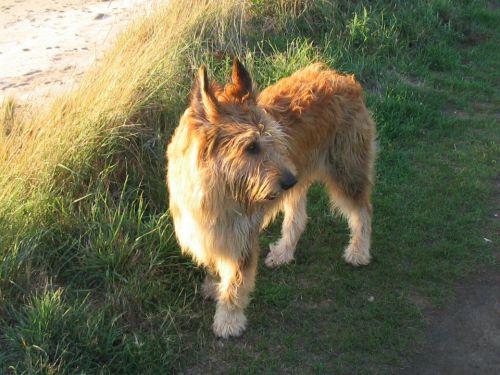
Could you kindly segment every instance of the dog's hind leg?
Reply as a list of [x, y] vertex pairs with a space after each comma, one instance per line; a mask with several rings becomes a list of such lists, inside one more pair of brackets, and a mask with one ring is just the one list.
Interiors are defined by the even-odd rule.
[[374, 163], [376, 150], [375, 141], [375, 126], [369, 113], [363, 106], [359, 108], [352, 108], [346, 117], [350, 121], [350, 125], [345, 125], [337, 131], [326, 156], [324, 167], [326, 183], [333, 203], [347, 219], [351, 234], [351, 238], [343, 256], [346, 261], [354, 266], [367, 265], [371, 259], [370, 255], [372, 214], [371, 195], [374, 177]]
[[307, 190], [308, 186], [297, 186], [294, 191], [291, 191], [289, 195], [285, 198], [283, 203], [284, 217], [282, 228], [281, 237], [278, 241], [270, 245], [270, 251], [265, 260], [265, 264], [269, 267], [276, 267], [281, 265], [290, 263], [294, 258], [295, 249], [301, 235], [306, 227], [307, 219], [306, 205], [307, 199]]
[[258, 249], [251, 253], [245, 261], [230, 259], [228, 258], [217, 260], [215, 266], [220, 277], [220, 281], [218, 285], [218, 291], [216, 311], [212, 328], [216, 336], [224, 338], [237, 337], [241, 335], [246, 328], [247, 320], [244, 311], [249, 302], [249, 295], [253, 291], [255, 284], [255, 278], [257, 267], [258, 253]]
[[344, 190], [338, 187], [339, 186], [332, 182], [327, 184], [328, 185], [333, 205], [338, 208], [347, 219], [351, 234], [349, 245], [346, 248], [343, 256], [346, 262], [354, 266], [368, 265], [371, 260], [370, 250], [371, 240], [372, 207], [371, 205], [369, 192], [365, 192], [359, 196], [354, 196], [348, 193]]

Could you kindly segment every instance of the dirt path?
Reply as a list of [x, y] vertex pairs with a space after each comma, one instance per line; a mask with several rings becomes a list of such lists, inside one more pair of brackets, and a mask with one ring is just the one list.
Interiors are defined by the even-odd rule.
[[433, 375], [438, 374], [461, 375], [495, 375], [500, 374], [500, 276], [498, 272], [489, 271], [477, 275], [460, 286], [453, 301], [447, 308], [431, 317], [430, 331], [427, 343], [421, 352], [412, 359], [399, 374], [404, 375]]
[[92, 63], [99, 59], [103, 52], [113, 41], [116, 35], [133, 17], [146, 12], [152, 1], [142, 0], [1, 0], [0, 8], [0, 103], [5, 96], [13, 94], [18, 98], [24, 100], [30, 97], [43, 98], [70, 88], [75, 84]]

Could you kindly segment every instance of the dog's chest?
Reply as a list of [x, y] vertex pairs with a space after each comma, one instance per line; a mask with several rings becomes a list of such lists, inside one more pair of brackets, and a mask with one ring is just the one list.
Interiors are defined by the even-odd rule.
[[262, 215], [258, 214], [250, 215], [249, 216], [238, 213], [221, 215], [214, 223], [212, 234], [215, 234], [214, 242], [217, 243], [220, 249], [226, 249], [233, 255], [238, 256], [246, 256], [251, 250], [255, 246], [262, 220]]

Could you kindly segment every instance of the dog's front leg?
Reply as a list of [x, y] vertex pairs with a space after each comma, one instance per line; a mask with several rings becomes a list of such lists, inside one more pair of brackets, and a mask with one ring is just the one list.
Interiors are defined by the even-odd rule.
[[303, 186], [295, 189], [283, 202], [284, 218], [283, 222], [281, 239], [275, 243], [270, 244], [270, 251], [265, 260], [265, 265], [271, 268], [290, 263], [294, 258], [294, 254], [296, 246], [306, 226], [307, 220], [306, 201], [307, 203], [307, 191], [308, 185]]
[[246, 260], [226, 258], [217, 261], [216, 266], [220, 279], [218, 286], [218, 290], [217, 303], [213, 326], [214, 335], [224, 338], [241, 336], [246, 327], [247, 320], [244, 311], [249, 302], [249, 294], [253, 291], [255, 283], [255, 277], [257, 266], [257, 251], [253, 251]]

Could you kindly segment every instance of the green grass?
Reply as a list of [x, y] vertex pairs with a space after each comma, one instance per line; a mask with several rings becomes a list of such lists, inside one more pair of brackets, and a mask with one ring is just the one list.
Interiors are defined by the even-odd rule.
[[[61, 128], [55, 136], [30, 148], [22, 129], [31, 129], [16, 113], [12, 100], [2, 110], [0, 220], [0, 373], [13, 374], [155, 374], [183, 370], [195, 373], [263, 374], [286, 373], [384, 374], [396, 368], [423, 340], [428, 310], [445, 303], [454, 285], [479, 268], [498, 268], [498, 223], [491, 220], [498, 177], [500, 148], [499, 115], [500, 10], [497, 2], [447, 0], [417, 1], [253, 1], [248, 3], [243, 18], [230, 1], [222, 2], [226, 12], [207, 12], [203, 22], [195, 21], [173, 37], [175, 47], [151, 56], [152, 51], [170, 46], [156, 23], [146, 19], [126, 47], [145, 58], [125, 59], [117, 51], [104, 63], [116, 69], [120, 61], [128, 61], [117, 80], [104, 96], [84, 84], [74, 98], [53, 105], [51, 115]], [[249, 327], [242, 339], [216, 341], [210, 329], [214, 306], [201, 300], [198, 288], [203, 273], [178, 253], [166, 205], [163, 164], [166, 143], [186, 102], [194, 70], [203, 61], [221, 82], [229, 76], [231, 52], [241, 56], [261, 88], [312, 62], [323, 61], [340, 71], [353, 72], [366, 88], [368, 104], [377, 122], [379, 138], [376, 187], [374, 195], [373, 264], [355, 270], [340, 259], [348, 238], [346, 222], [330, 213], [328, 199], [321, 186], [314, 186], [309, 195], [309, 222], [292, 265], [272, 271], [260, 265], [256, 291], [248, 311]], [[261, 236], [263, 251], [279, 234], [279, 221]], [[115, 106], [105, 107], [116, 92], [124, 93]], [[100, 102], [82, 100], [95, 91]], [[129, 83], [131, 71], [143, 77]], [[97, 71], [106, 83], [107, 70]], [[19, 139], [24, 148], [13, 153]]]

